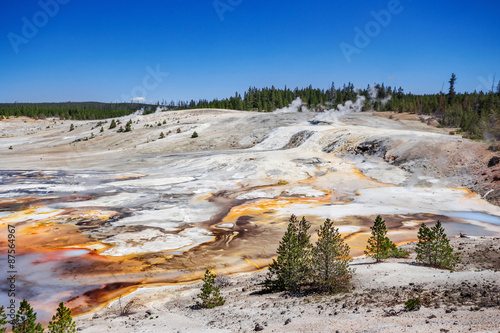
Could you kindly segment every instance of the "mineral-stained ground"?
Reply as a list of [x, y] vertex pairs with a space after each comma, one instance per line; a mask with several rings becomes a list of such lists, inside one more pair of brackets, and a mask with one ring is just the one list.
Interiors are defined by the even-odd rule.
[[[352, 256], [362, 256], [374, 217], [380, 213], [387, 222], [389, 237], [399, 244], [415, 241], [419, 224], [441, 221], [449, 235], [487, 236], [492, 246], [471, 255], [462, 254], [465, 269], [472, 277], [462, 286], [450, 287], [438, 311], [464, 307], [455, 300], [457, 287], [475, 295], [469, 308], [482, 307], [474, 315], [498, 310], [481, 293], [491, 294], [480, 274], [493, 274], [489, 279], [498, 279], [500, 217], [500, 166], [497, 154], [489, 149], [489, 143], [470, 141], [446, 129], [436, 128], [434, 119], [422, 116], [372, 112], [352, 113], [328, 122], [316, 122], [314, 112], [262, 113], [219, 110], [163, 111], [143, 116], [131, 116], [120, 119], [122, 125], [132, 118], [132, 132], [119, 133], [109, 127], [110, 121], [87, 121], [12, 119], [0, 121], [0, 252], [7, 252], [7, 224], [16, 227], [19, 298], [29, 298], [42, 319], [49, 319], [59, 301], [65, 301], [77, 315], [96, 311], [125, 297], [139, 297], [144, 287], [153, 287], [166, 301], [137, 300], [146, 310], [160, 304], [164, 316], [174, 316], [178, 308], [167, 300], [179, 297], [188, 305], [195, 291], [184, 284], [199, 280], [206, 267], [236, 279], [231, 294], [248, 295], [237, 291], [240, 283], [258, 282], [266, 272], [261, 272], [274, 256], [290, 214], [305, 216], [312, 222], [312, 234], [326, 218], [332, 218], [350, 246]], [[391, 284], [381, 286], [380, 281], [394, 273], [374, 274], [372, 283], [363, 282], [354, 293], [324, 299], [330, 320], [338, 319], [371, 304], [373, 320], [385, 320], [377, 310], [399, 306], [397, 293], [402, 301], [414, 289], [426, 287]], [[380, 265], [360, 265], [359, 271], [376, 272], [377, 267], [396, 266], [394, 275], [406, 271], [444, 282], [466, 272], [443, 273], [409, 264], [390, 262]], [[286, 299], [278, 295], [255, 295], [248, 296], [270, 308], [264, 311], [270, 317], [275, 307], [267, 299], [293, 307], [315, 297]], [[203, 327], [253, 331], [255, 323], [233, 313], [244, 325], [210, 323], [184, 307]], [[422, 289], [425, 309], [435, 309], [433, 290]], [[296, 318], [283, 327], [287, 309], [276, 330], [299, 330]], [[412, 314], [400, 313], [389, 316], [394, 320], [423, 314], [421, 310]], [[251, 320], [276, 325], [280, 316], [261, 320], [252, 315]], [[227, 306], [209, 313], [230, 318]], [[184, 287], [189, 301], [178, 294]], [[480, 262], [491, 266], [470, 268]], [[6, 292], [2, 290], [0, 300], [3, 305]], [[459, 238], [465, 244], [472, 239]], [[478, 261], [480, 255], [490, 259]], [[198, 138], [190, 138], [195, 130]], [[316, 312], [327, 313], [318, 307]]]

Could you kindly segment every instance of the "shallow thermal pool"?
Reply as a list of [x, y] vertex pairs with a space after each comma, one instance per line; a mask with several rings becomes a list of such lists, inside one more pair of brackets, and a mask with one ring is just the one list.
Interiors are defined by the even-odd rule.
[[482, 212], [470, 211], [443, 211], [442, 214], [445, 215], [460, 218], [466, 220], [470, 220], [498, 225], [500, 225], [500, 217], [498, 216]]

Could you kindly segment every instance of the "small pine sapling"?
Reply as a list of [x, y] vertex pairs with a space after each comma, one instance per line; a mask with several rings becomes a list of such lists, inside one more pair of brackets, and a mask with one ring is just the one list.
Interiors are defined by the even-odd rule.
[[204, 276], [203, 281], [203, 285], [201, 289], [201, 293], [196, 296], [201, 300], [197, 302], [197, 306], [201, 308], [213, 308], [217, 306], [221, 306], [225, 304], [225, 300], [220, 294], [220, 288], [215, 285], [216, 275], [212, 273], [209, 269], [207, 269]]
[[4, 308], [4, 306], [1, 306], [0, 309], [0, 333], [5, 333], [7, 329], [6, 324], [7, 326], [8, 321], [7, 320], [6, 314]]
[[27, 299], [23, 299], [16, 314], [14, 319], [11, 321], [12, 327], [12, 333], [43, 333], [44, 330], [41, 324], [36, 322], [37, 315], [26, 300]]
[[379, 214], [375, 219], [374, 224], [371, 228], [371, 236], [368, 240], [368, 244], [366, 249], [365, 254], [372, 257], [376, 259], [376, 262], [379, 262], [389, 257], [391, 249], [395, 248], [395, 244], [386, 237], [387, 232], [387, 228], [385, 222]]
[[51, 318], [53, 319], [49, 322], [48, 329], [48, 333], [76, 333], [76, 324], [73, 320], [71, 314], [71, 310], [64, 306], [63, 302], [61, 302], [58, 308], [56, 314]]
[[124, 131], [124, 132], [128, 132], [132, 131], [132, 120], [129, 120], [126, 124]]

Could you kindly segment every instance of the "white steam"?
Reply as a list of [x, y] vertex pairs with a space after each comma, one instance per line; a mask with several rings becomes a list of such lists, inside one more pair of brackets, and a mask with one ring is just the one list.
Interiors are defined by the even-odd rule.
[[134, 116], [138, 116], [143, 115], [145, 110], [143, 109], [145, 108], [142, 108], [138, 110], [131, 115]]
[[[360, 90], [358, 88], [355, 102], [348, 100], [343, 104], [339, 104], [335, 107], [325, 111], [315, 116], [311, 123], [335, 123], [339, 121], [339, 119], [351, 113], [361, 112], [365, 103], [367, 98], [360, 94]], [[305, 105], [299, 96], [287, 107], [275, 110], [274, 113], [283, 114], [281, 113], [312, 112]], [[374, 84], [368, 87], [368, 98], [371, 103], [379, 101], [383, 105], [384, 105], [391, 100], [391, 94], [381, 100], [377, 98], [379, 91], [376, 85]]]
[[356, 113], [361, 111], [365, 102], [366, 98], [358, 94], [355, 102], [350, 100], [346, 101], [344, 105], [338, 104], [336, 108], [328, 110], [318, 115], [313, 119], [312, 123], [321, 123], [319, 122], [328, 123], [335, 123], [339, 121], [339, 119], [351, 113]]
[[[131, 114], [131, 116], [140, 116], [144, 114], [144, 107]], [[160, 107], [158, 106], [155, 111], [154, 114], [158, 114], [163, 111], [165, 111], [168, 109], [165, 107]]]
[[[369, 86], [368, 91], [369, 97], [371, 102], [375, 102], [379, 99], [377, 97], [379, 92], [375, 84]], [[379, 100], [379, 102], [383, 105], [385, 105], [387, 102], [391, 100], [392, 96], [390, 95], [388, 95], [388, 96], [384, 98]]]
[[391, 100], [392, 96], [390, 95], [385, 98], [380, 100], [380, 103], [383, 105], [387, 104], [387, 102]]
[[368, 91], [369, 97], [371, 101], [373, 101], [377, 99], [378, 91], [375, 85], [371, 85], [370, 87], [369, 85]]
[[282, 114], [283, 113], [287, 113], [304, 112], [308, 112], [310, 111], [304, 104], [300, 97], [298, 97], [287, 107], [275, 110], [274, 113]]

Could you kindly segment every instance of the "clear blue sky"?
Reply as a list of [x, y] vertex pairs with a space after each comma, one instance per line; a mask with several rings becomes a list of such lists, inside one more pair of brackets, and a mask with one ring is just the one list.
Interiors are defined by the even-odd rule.
[[[445, 91], [452, 71], [457, 75], [456, 91], [489, 90], [494, 75], [500, 80], [500, 1], [453, 1], [401, 0], [398, 7], [391, 1], [335, 1], [219, 0], [215, 1], [161, 0], [130, 1], [61, 0], [57, 10], [52, 6], [44, 10], [38, 1], [3, 0], [0, 16], [0, 102], [87, 101], [120, 101], [134, 97], [144, 97], [149, 101], [223, 98], [245, 90], [250, 86], [302, 87], [310, 85], [326, 89], [333, 80], [338, 86], [349, 81], [359, 88], [375, 82], [403, 88], [414, 93], [435, 93], [440, 91], [443, 83]], [[388, 24], [373, 23], [372, 11], [387, 10], [391, 4], [394, 8]], [[367, 25], [372, 29], [369, 43], [355, 43], [356, 27], [365, 33]], [[348, 62], [341, 47], [341, 42], [358, 48]], [[161, 72], [158, 81], [151, 77], [147, 68]], [[32, 23], [38, 31], [34, 32], [27, 27]], [[58, 0], [41, 0], [43, 4]], [[213, 4], [219, 4], [219, 13]]]

